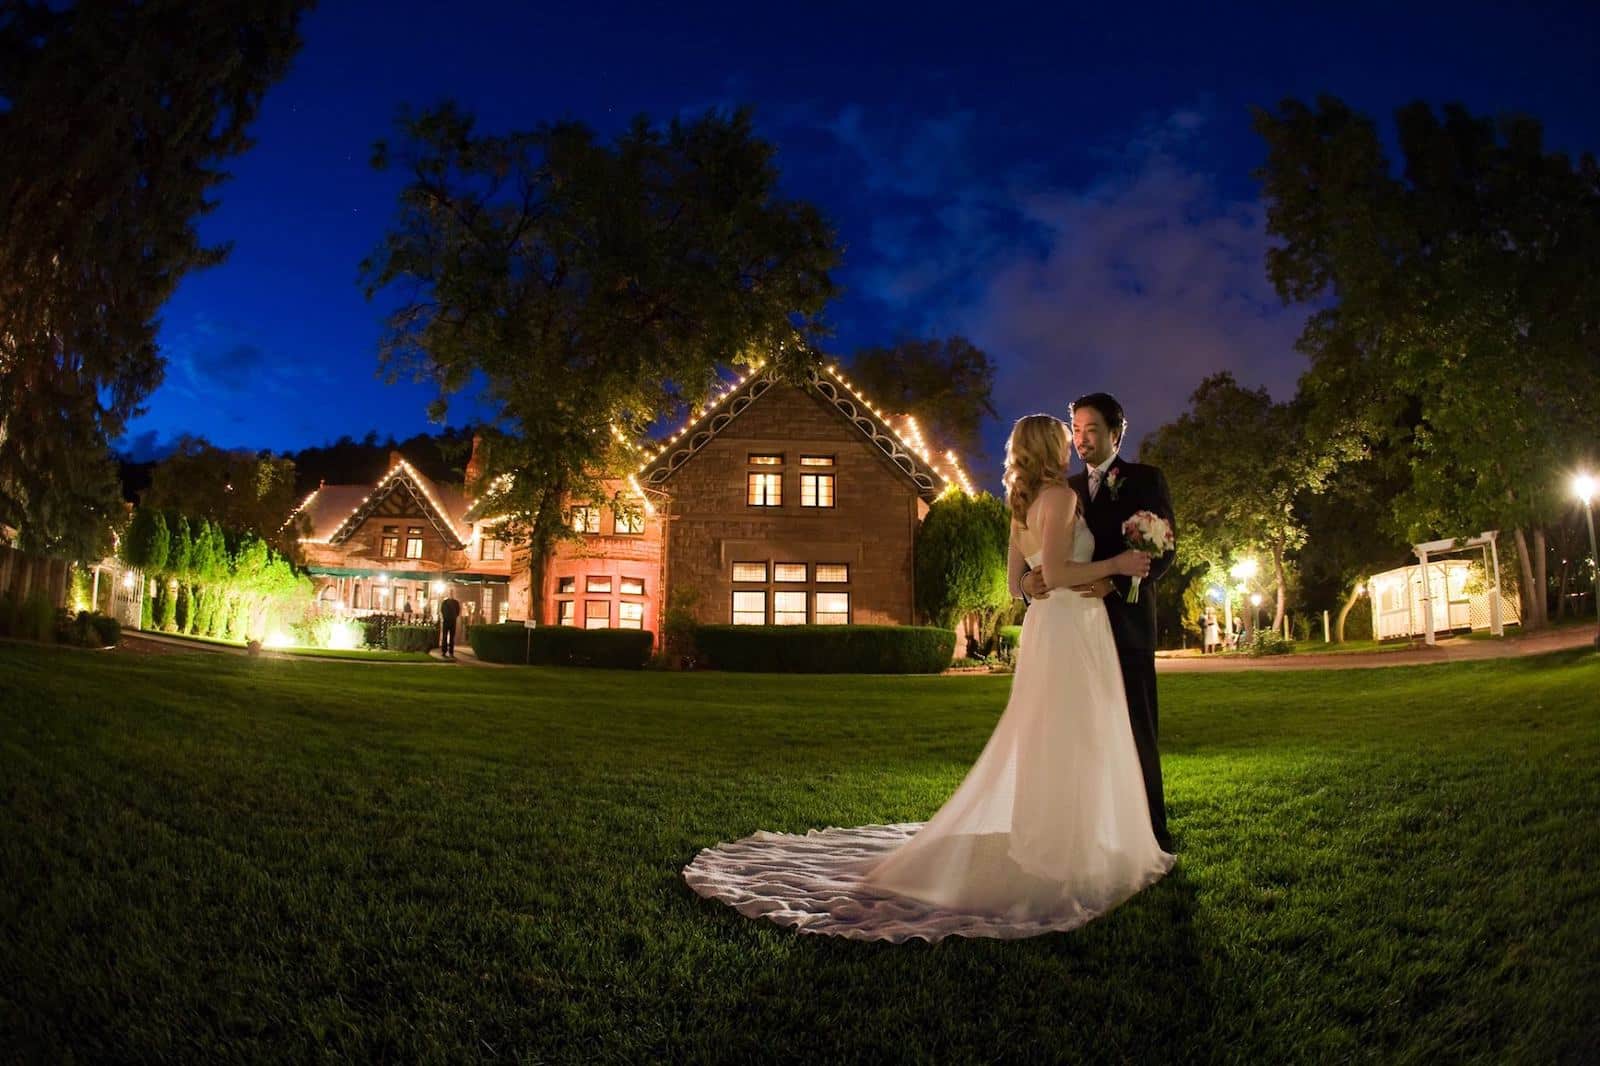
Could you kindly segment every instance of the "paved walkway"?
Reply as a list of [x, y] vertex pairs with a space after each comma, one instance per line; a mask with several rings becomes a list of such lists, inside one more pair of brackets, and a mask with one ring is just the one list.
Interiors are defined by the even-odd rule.
[[1361, 669], [1438, 664], [1451, 662], [1520, 657], [1593, 646], [1596, 632], [1594, 625], [1575, 625], [1497, 640], [1456, 638], [1443, 640], [1432, 648], [1420, 645], [1411, 649], [1365, 653], [1323, 654], [1314, 653], [1256, 657], [1225, 655], [1157, 655], [1157, 671], [1163, 673], [1262, 670], [1300, 670]]

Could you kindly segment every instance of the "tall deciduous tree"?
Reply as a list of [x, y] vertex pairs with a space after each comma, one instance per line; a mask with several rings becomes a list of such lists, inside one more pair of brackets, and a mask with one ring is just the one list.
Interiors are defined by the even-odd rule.
[[850, 361], [850, 377], [878, 404], [892, 412], [913, 414], [939, 448], [956, 448], [969, 458], [982, 455], [981, 432], [984, 420], [997, 416], [991, 400], [996, 367], [987, 354], [963, 337], [955, 336], [942, 340], [904, 340], [891, 347], [862, 349]]
[[1396, 516], [1414, 540], [1475, 533], [1487, 528], [1513, 529], [1522, 576], [1524, 625], [1537, 627], [1546, 617], [1544, 525], [1558, 514], [1567, 469], [1597, 441], [1593, 412], [1600, 400], [1600, 172], [1588, 155], [1577, 161], [1544, 149], [1541, 126], [1530, 118], [1483, 119], [1452, 105], [1439, 114], [1419, 103], [1396, 114], [1403, 167], [1398, 174], [1384, 154], [1374, 122], [1327, 97], [1313, 108], [1293, 99], [1255, 120], [1269, 147], [1264, 177], [1270, 231], [1283, 242], [1269, 253], [1269, 274], [1282, 297], [1316, 306], [1299, 346], [1312, 360], [1305, 396], [1406, 454], [1411, 484], [1394, 501]]
[[1265, 389], [1248, 390], [1239, 385], [1228, 371], [1206, 378], [1192, 395], [1189, 409], [1179, 419], [1158, 429], [1141, 443], [1140, 458], [1159, 465], [1165, 471], [1184, 536], [1180, 539], [1179, 562], [1188, 567], [1207, 563], [1214, 569], [1238, 554], [1259, 551], [1270, 558], [1276, 598], [1273, 626], [1281, 625], [1286, 603], [1288, 555], [1304, 543], [1307, 533], [1294, 505], [1300, 494], [1320, 492], [1342, 458], [1353, 457], [1354, 442], [1345, 436], [1314, 436], [1296, 403], [1275, 403]]
[[772, 147], [754, 136], [748, 114], [712, 115], [659, 128], [639, 120], [609, 145], [580, 124], [563, 123], [502, 135], [477, 133], [469, 116], [447, 106], [403, 120], [399, 145], [377, 145], [376, 166], [403, 166], [408, 174], [394, 228], [364, 266], [369, 294], [397, 282], [404, 296], [382, 348], [382, 364], [391, 376], [410, 372], [439, 386], [433, 415], [442, 419], [449, 396], [480, 375], [498, 420], [481, 453], [480, 514], [504, 518], [503, 531], [529, 548], [537, 612], [545, 559], [556, 540], [570, 533], [564, 510], [575, 496], [597, 496], [601, 476], [638, 463], [617, 438], [639, 436], [664, 413], [707, 396], [721, 368], [810, 349], [833, 286], [828, 275], [837, 258], [832, 235], [813, 206], [779, 198]]
[[254, 532], [285, 553], [292, 554], [292, 538], [279, 534], [295, 504], [295, 465], [292, 459], [244, 450], [223, 450], [200, 437], [182, 436], [171, 453], [152, 470], [151, 483], [141, 497], [141, 505], [178, 511], [189, 516], [206, 519], [230, 530]]
[[121, 510], [108, 445], [162, 378], [162, 361], [155, 345], [156, 313], [186, 272], [220, 262], [228, 249], [202, 246], [193, 221], [215, 205], [206, 195], [226, 177], [217, 166], [250, 146], [246, 133], [267, 87], [283, 73], [298, 44], [297, 25], [305, 0], [230, 0], [193, 4], [170, 0], [89, 0], [76, 4], [12, 0], [0, 6], [0, 521], [17, 527], [29, 548], [81, 555], [94, 554], [96, 534]]

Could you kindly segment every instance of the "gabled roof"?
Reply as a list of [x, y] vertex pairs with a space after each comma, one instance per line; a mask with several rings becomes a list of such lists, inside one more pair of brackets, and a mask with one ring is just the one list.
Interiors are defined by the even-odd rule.
[[[946, 488], [947, 478], [934, 465], [927, 451], [913, 446], [889, 423], [888, 417], [855, 392], [836, 368], [829, 366], [811, 372], [803, 386], [846, 421], [912, 483], [922, 498], [930, 502]], [[673, 436], [639, 469], [638, 476], [645, 484], [659, 487], [779, 381], [773, 374], [756, 372], [745, 376], [714, 403]]]
[[343, 544], [383, 502], [396, 492], [407, 492], [417, 503], [436, 532], [454, 549], [464, 549], [467, 543], [466, 524], [462, 518], [467, 506], [459, 491], [451, 486], [438, 486], [404, 459], [398, 459], [378, 482], [371, 485], [324, 485], [313, 491], [288, 518], [285, 527], [299, 515], [307, 517], [311, 528], [303, 539], [306, 543]]

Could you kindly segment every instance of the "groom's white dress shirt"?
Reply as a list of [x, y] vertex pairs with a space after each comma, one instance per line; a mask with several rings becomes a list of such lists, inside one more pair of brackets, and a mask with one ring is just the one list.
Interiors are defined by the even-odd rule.
[[1091, 500], [1095, 499], [1105, 475], [1109, 469], [1117, 460], [1119, 455], [1119, 451], [1114, 451], [1107, 460], [1088, 470], [1089, 496]]

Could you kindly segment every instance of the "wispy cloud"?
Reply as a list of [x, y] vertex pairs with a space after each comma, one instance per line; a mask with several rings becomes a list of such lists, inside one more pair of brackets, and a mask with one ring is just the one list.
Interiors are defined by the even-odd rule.
[[1077, 393], [1103, 389], [1117, 393], [1130, 413], [1133, 441], [1179, 414], [1202, 377], [1226, 368], [1247, 385], [1265, 385], [1278, 397], [1290, 395], [1304, 362], [1292, 349], [1305, 319], [1302, 310], [1282, 307], [1265, 276], [1266, 224], [1260, 202], [1228, 198], [1205, 164], [1209, 104], [1155, 116], [1118, 143], [1085, 146], [1095, 176], [1080, 182], [1056, 181], [1038, 171], [985, 172], [979, 128], [967, 111], [919, 122], [885, 138], [860, 109], [845, 109], [828, 127], [861, 164], [865, 186], [881, 194], [866, 246], [852, 248], [852, 270], [888, 314], [930, 332], [963, 332], [992, 354], [1000, 368], [996, 403], [1005, 419], [1039, 409], [1060, 413]]

